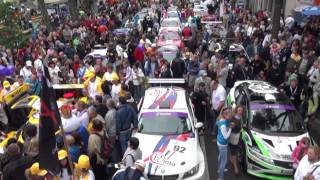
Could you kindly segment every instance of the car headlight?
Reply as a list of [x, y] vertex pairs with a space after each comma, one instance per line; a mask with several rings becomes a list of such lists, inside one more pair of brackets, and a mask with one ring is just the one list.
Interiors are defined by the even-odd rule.
[[194, 175], [198, 172], [199, 168], [199, 164], [198, 164], [191, 169], [185, 173], [184, 174], [183, 179], [186, 178], [190, 177]]
[[274, 161], [271, 159], [264, 156], [259, 148], [254, 146], [254, 147], [248, 149], [251, 154], [257, 158], [262, 160], [270, 164], [274, 164]]

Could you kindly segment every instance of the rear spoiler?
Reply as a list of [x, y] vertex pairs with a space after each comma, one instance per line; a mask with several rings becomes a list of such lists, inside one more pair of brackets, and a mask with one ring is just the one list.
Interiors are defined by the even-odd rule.
[[152, 78], [148, 80], [148, 83], [151, 84], [172, 84], [170, 85], [175, 84], [185, 84], [185, 79], [181, 78]]
[[207, 24], [211, 25], [216, 24], [222, 24], [222, 21], [201, 21], [202, 24]]
[[84, 85], [82, 84], [54, 84], [53, 87], [53, 89], [56, 89], [54, 90], [59, 89], [83, 89], [84, 87]]
[[16, 101], [15, 100], [19, 99], [21, 97], [27, 93], [29, 89], [29, 85], [27, 84], [22, 84], [24, 85], [20, 86], [19, 87], [15, 89], [10, 92], [5, 97], [4, 95], [4, 100], [7, 105], [12, 103]]

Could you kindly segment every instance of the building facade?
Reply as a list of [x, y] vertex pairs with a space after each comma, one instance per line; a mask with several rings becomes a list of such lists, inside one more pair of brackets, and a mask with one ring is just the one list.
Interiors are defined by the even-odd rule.
[[[283, 0], [283, 2], [281, 14], [285, 17], [292, 15], [292, 12], [295, 8], [303, 6], [313, 6], [315, 5], [320, 6], [320, 0]], [[247, 0], [247, 7], [253, 12], [257, 12], [260, 10], [262, 10], [271, 13], [273, 7], [274, 1], [278, 2], [280, 0]]]

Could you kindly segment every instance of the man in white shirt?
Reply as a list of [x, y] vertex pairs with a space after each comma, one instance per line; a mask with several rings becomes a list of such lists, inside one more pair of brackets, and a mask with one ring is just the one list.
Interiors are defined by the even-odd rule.
[[26, 61], [26, 63], [24, 67], [20, 70], [20, 75], [24, 77], [25, 80], [31, 78], [31, 74], [32, 74], [31, 70], [32, 66], [32, 62], [30, 61]]
[[65, 132], [66, 133], [70, 133], [76, 130], [80, 127], [80, 122], [74, 114], [72, 114], [71, 109], [72, 108], [68, 105], [64, 105], [60, 108], [61, 110], [61, 121], [63, 128]]
[[211, 97], [212, 110], [213, 116], [212, 114], [213, 123], [212, 130], [212, 134], [215, 135], [216, 133], [213, 128], [216, 123], [216, 119], [219, 115], [220, 111], [225, 104], [226, 96], [226, 91], [224, 87], [216, 80], [212, 80], [211, 83], [212, 92]]
[[294, 176], [294, 180], [301, 180], [308, 179], [306, 180], [312, 179], [316, 180], [320, 179], [320, 148], [315, 146], [308, 148], [308, 153], [300, 161]]
[[36, 70], [41, 69], [42, 69], [42, 58], [40, 55], [34, 62], [34, 66]]

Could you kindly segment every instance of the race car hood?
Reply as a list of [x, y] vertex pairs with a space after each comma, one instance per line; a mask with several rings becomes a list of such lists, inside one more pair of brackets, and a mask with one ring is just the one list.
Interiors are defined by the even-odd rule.
[[196, 139], [193, 133], [184, 134], [167, 136], [155, 135], [151, 135], [136, 133], [134, 136], [140, 140], [140, 144], [139, 146], [142, 152], [142, 159], [146, 162], [145, 174], [152, 175], [173, 175], [183, 173], [197, 165], [197, 143]]
[[157, 46], [160, 47], [168, 45], [173, 45], [179, 47], [180, 47], [180, 46], [182, 42], [182, 40], [158, 40], [157, 42]]
[[181, 27], [179, 26], [175, 26], [177, 27], [160, 27], [159, 31], [159, 35], [163, 30], [172, 31], [176, 31], [181, 32]]
[[304, 133], [300, 135], [296, 136], [274, 136], [266, 135], [261, 133], [255, 132], [252, 131], [252, 134], [255, 141], [263, 155], [271, 158], [275, 160], [286, 161], [292, 161], [291, 156], [291, 155], [293, 151], [296, 147], [301, 139], [304, 137], [309, 137], [308, 133]]

